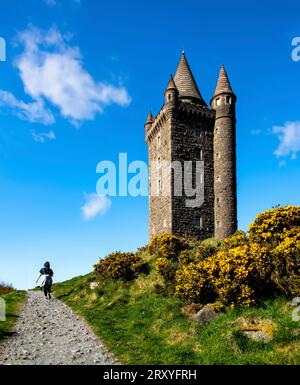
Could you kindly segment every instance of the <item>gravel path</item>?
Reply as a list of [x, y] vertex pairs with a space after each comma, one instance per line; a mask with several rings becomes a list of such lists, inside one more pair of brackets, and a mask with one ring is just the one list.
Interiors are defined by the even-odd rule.
[[23, 308], [15, 327], [16, 333], [13, 337], [9, 337], [0, 347], [0, 364], [29, 365], [66, 365], [70, 364], [75, 365], [110, 365], [117, 364], [116, 360], [101, 343], [87, 325], [69, 308], [57, 299], [47, 300], [41, 292], [28, 292], [28, 299]]

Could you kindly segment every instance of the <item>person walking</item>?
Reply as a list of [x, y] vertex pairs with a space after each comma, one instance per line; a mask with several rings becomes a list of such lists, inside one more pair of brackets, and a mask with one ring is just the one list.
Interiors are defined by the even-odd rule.
[[45, 266], [40, 270], [40, 274], [36, 282], [38, 282], [41, 278], [41, 282], [40, 286], [43, 288], [45, 296], [47, 299], [51, 299], [51, 289], [53, 281], [52, 277], [53, 277], [54, 274], [52, 269], [50, 268], [50, 264], [51, 263], [47, 262], [43, 265]]

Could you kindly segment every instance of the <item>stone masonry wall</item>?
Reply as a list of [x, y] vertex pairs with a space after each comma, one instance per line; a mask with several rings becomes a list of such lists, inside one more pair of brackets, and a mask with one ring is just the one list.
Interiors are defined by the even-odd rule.
[[214, 134], [214, 165], [215, 181], [214, 185], [215, 195], [215, 237], [222, 239], [234, 233], [237, 228], [237, 203], [236, 180], [236, 159], [235, 106], [235, 97], [231, 97], [231, 104], [226, 104], [226, 97], [222, 95], [220, 104], [216, 109], [216, 118]]
[[[201, 113], [201, 107], [195, 106], [188, 106], [187, 110], [183, 102], [177, 110], [176, 119], [173, 120], [172, 129], [172, 161], [176, 160], [182, 162], [182, 169], [184, 161], [193, 161], [194, 165], [199, 158], [199, 151], [202, 151], [202, 159], [204, 162], [204, 173], [203, 177], [204, 189], [204, 202], [202, 206], [194, 208], [186, 207], [186, 199], [192, 199], [184, 194], [182, 197], [173, 197], [172, 204], [172, 222], [173, 234], [181, 236], [190, 236], [199, 239], [211, 238], [214, 234], [214, 178], [213, 155], [213, 137], [214, 117], [209, 117]], [[196, 214], [201, 216], [201, 227], [194, 226], [194, 219]], [[194, 166], [193, 181], [193, 187], [195, 187], [195, 168]], [[174, 184], [174, 174], [172, 182]], [[195, 155], [198, 150], [198, 156]]]

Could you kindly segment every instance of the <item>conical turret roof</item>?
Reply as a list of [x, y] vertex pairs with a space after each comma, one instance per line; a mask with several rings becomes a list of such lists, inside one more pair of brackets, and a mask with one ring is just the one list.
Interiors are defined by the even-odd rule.
[[172, 75], [171, 73], [170, 80], [166, 89], [166, 91], [172, 89], [178, 90], [177, 89], [177, 88]]
[[185, 55], [183, 51], [174, 79], [176, 85], [179, 92], [179, 97], [185, 97], [190, 98], [188, 97], [194, 98], [200, 100], [202, 104], [206, 104], [202, 97], [195, 80]]
[[152, 112], [150, 111], [147, 118], [145, 125], [150, 124], [152, 124], [154, 120], [154, 118]]
[[225, 93], [229, 93], [233, 94], [233, 91], [229, 81], [228, 76], [225, 69], [224, 65], [222, 65], [219, 75], [216, 88], [214, 93], [214, 97], [220, 94]]

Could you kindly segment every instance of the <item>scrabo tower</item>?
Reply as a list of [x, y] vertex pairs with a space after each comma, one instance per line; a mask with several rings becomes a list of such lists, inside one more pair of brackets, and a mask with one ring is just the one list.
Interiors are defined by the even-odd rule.
[[[235, 130], [236, 122], [235, 111], [236, 97], [233, 92], [224, 67], [222, 66], [215, 91], [209, 109], [199, 90], [184, 53], [183, 52], [177, 71], [173, 80], [172, 74], [165, 92], [165, 101], [160, 111], [155, 118], [150, 111], [145, 125], [146, 133], [146, 141], [149, 151], [149, 227], [150, 239], [160, 233], [170, 233], [182, 236], [190, 236], [199, 239], [203, 239], [215, 236], [220, 239], [230, 235], [237, 229], [236, 166], [236, 137]], [[199, 205], [194, 197], [201, 197]], [[201, 166], [197, 169], [196, 164]]]

